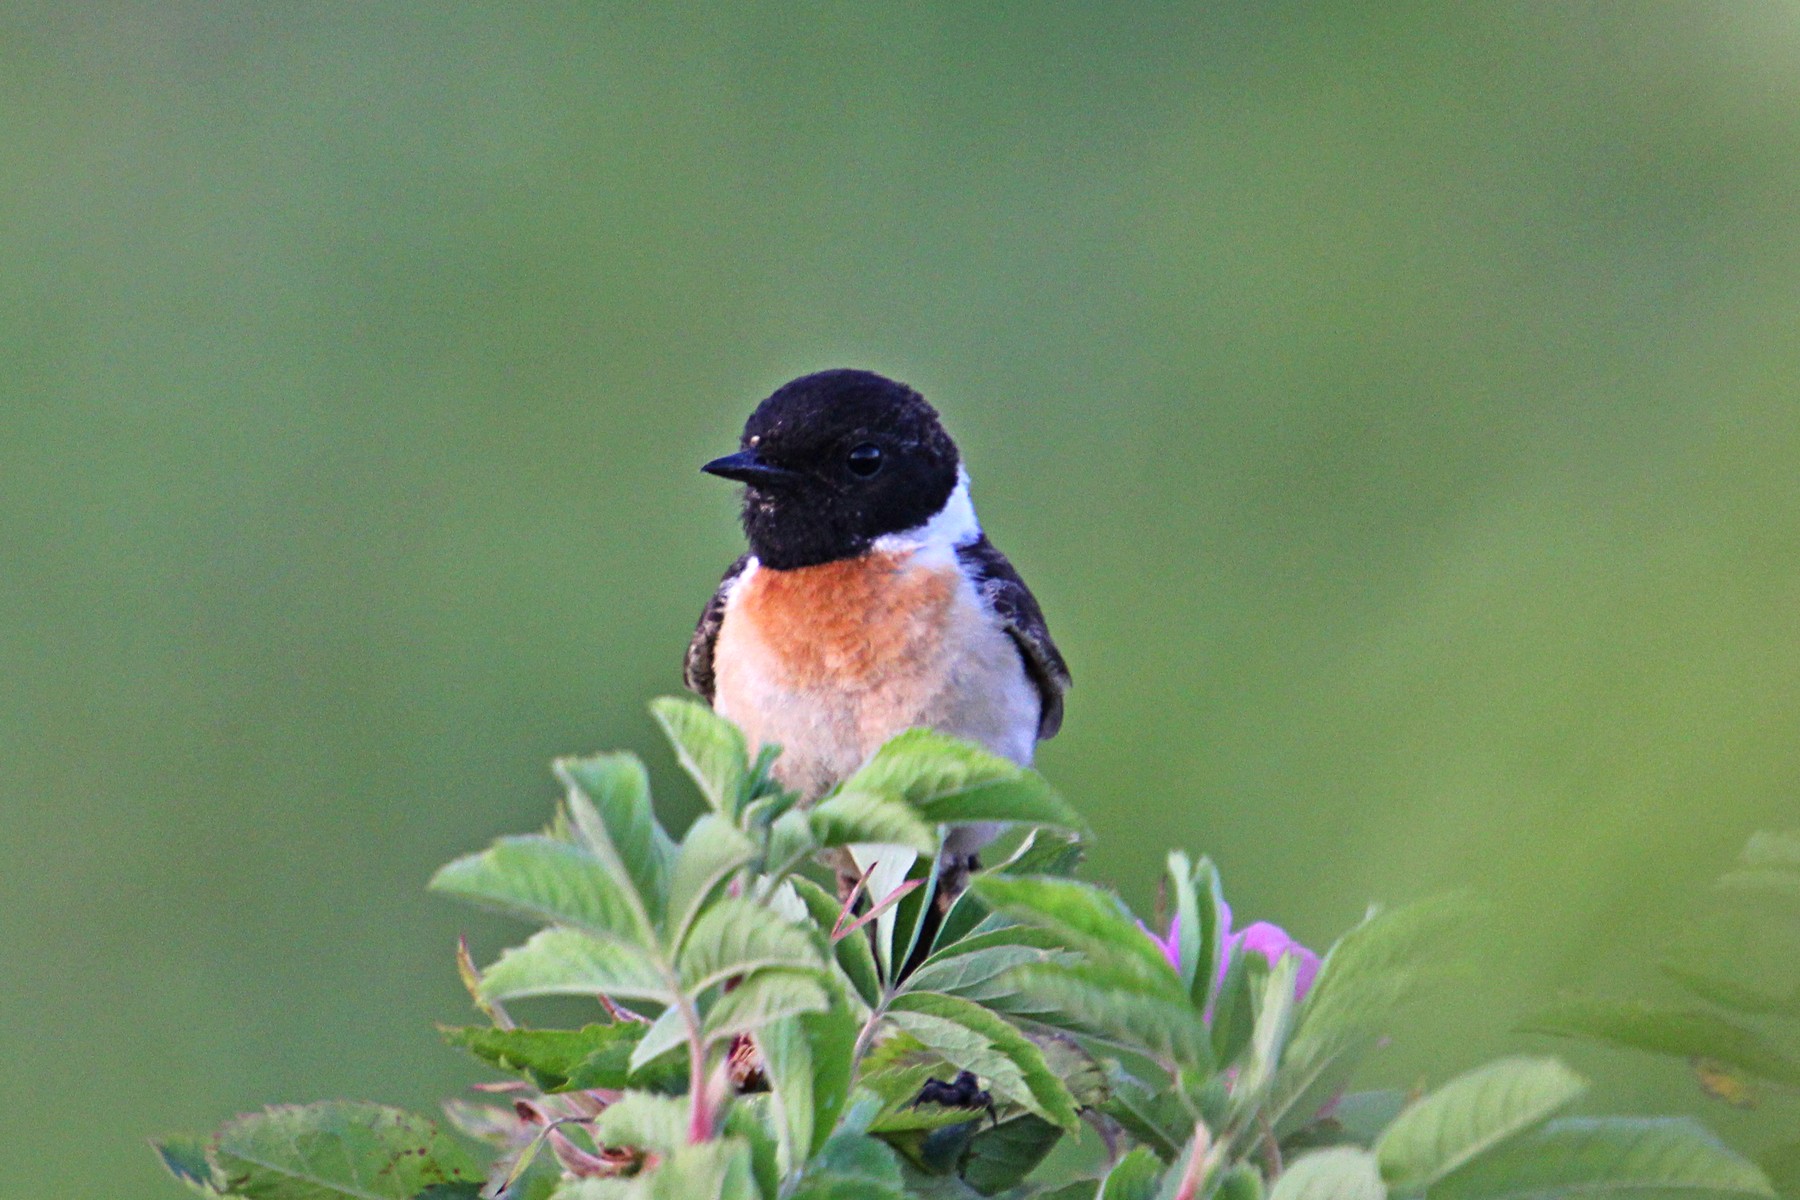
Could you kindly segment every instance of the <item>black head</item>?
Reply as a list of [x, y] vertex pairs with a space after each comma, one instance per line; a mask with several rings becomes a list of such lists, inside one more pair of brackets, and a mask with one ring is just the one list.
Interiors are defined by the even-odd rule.
[[743, 520], [751, 551], [763, 564], [776, 569], [790, 569], [851, 557], [865, 552], [876, 538], [922, 525], [942, 509], [957, 485], [959, 455], [933, 408], [914, 390], [872, 372], [838, 369], [801, 377], [779, 388], [755, 409], [746, 424], [738, 453], [705, 464], [704, 471], [746, 484]]

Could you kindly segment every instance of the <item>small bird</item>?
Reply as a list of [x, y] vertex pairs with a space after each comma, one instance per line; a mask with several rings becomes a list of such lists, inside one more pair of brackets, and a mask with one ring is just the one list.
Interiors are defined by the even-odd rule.
[[[924, 397], [902, 384], [869, 371], [838, 369], [802, 376], [777, 389], [748, 417], [738, 452], [706, 463], [702, 471], [745, 484], [742, 520], [750, 551], [731, 565], [699, 621], [686, 657], [685, 684], [743, 730], [753, 747], [770, 742], [783, 748], [773, 773], [783, 785], [814, 801], [859, 768], [885, 741], [910, 728], [927, 727], [974, 742], [1021, 765], [1030, 765], [1037, 742], [1059, 731], [1070, 677], [1032, 592], [980, 529], [959, 450]], [[965, 873], [992, 827], [956, 829], [943, 853]]]

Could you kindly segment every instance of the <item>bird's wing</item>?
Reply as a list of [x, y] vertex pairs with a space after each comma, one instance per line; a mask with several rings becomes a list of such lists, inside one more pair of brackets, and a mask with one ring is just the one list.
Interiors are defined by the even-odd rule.
[[985, 536], [956, 550], [959, 558], [978, 591], [991, 606], [1018, 647], [1028, 674], [1040, 695], [1039, 740], [1047, 739], [1057, 734], [1063, 718], [1063, 695], [1072, 684], [1068, 667], [1052, 639], [1036, 599], [1006, 557]]
[[729, 567], [701, 615], [687, 651], [684, 666], [684, 682], [686, 687], [711, 703], [714, 695], [714, 649], [724, 616], [726, 600], [732, 585], [742, 573], [750, 559], [749, 554], [740, 557]]

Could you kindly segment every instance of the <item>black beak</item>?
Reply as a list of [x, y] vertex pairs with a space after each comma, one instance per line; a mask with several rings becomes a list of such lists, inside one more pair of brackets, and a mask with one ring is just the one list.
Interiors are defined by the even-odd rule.
[[799, 473], [765, 462], [752, 451], [741, 451], [709, 462], [700, 468], [703, 472], [744, 483], [753, 487], [777, 487], [794, 482], [800, 477]]

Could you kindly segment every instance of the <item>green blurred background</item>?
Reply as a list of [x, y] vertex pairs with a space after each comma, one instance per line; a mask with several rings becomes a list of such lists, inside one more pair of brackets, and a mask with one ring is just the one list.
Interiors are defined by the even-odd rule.
[[[773, 385], [822, 365], [867, 365], [912, 382], [940, 405], [972, 464], [984, 523], [1037, 589], [1078, 679], [1065, 731], [1040, 762], [1098, 827], [1093, 870], [1145, 904], [1167, 844], [1213, 853], [1237, 910], [1322, 942], [1375, 901], [1462, 885], [1495, 903], [1470, 995], [1435, 1007], [1390, 1052], [1395, 1077], [1443, 1074], [1519, 1039], [1509, 1023], [1562, 988], [1623, 989], [1748, 832], [1800, 814], [1800, 9], [1791, 4], [758, 6], [14, 3], [0, 10], [0, 1118], [21, 1193], [172, 1196], [140, 1140], [269, 1102], [355, 1095], [423, 1107], [481, 1074], [439, 1045], [431, 1023], [468, 1016], [449, 957], [459, 929], [487, 956], [518, 931], [423, 893], [437, 863], [547, 817], [552, 754], [627, 746], [649, 752], [677, 824], [695, 807], [654, 738], [643, 701], [675, 688], [691, 622], [738, 544], [731, 488], [696, 473]], [[1610, 1065], [1612, 1106], [1697, 1106], [1678, 1070]]]

